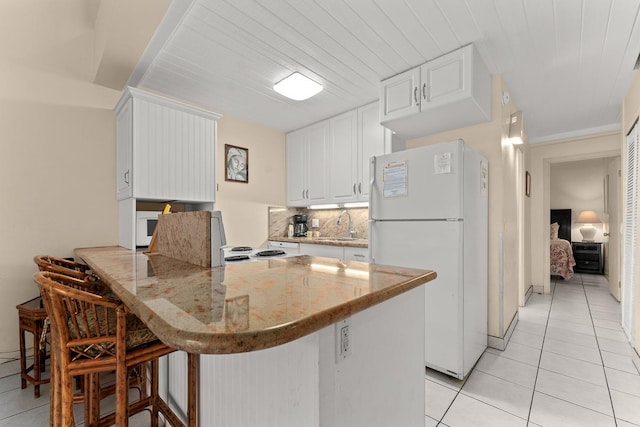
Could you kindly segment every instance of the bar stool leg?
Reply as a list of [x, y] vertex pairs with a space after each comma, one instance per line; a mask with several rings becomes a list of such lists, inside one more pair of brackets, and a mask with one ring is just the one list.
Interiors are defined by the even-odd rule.
[[198, 411], [199, 389], [199, 354], [188, 353], [188, 373], [187, 406], [187, 425], [190, 427], [198, 426]]
[[34, 394], [35, 398], [40, 398], [40, 383], [42, 363], [41, 355], [41, 351], [39, 347], [40, 337], [42, 330], [40, 327], [36, 327], [36, 329], [33, 333], [33, 364], [32, 366], [33, 376], [35, 380], [34, 390]]
[[25, 389], [27, 387], [27, 383], [26, 379], [21, 375], [26, 372], [26, 361], [25, 338], [25, 330], [19, 327], [19, 344], [20, 356], [21, 378], [21, 389]]

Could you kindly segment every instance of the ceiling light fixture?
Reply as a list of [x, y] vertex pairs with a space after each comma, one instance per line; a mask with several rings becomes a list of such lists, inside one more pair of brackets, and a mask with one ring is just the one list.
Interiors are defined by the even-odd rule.
[[297, 101], [305, 100], [319, 93], [323, 89], [322, 85], [295, 71], [294, 73], [273, 85], [273, 89], [284, 96]]

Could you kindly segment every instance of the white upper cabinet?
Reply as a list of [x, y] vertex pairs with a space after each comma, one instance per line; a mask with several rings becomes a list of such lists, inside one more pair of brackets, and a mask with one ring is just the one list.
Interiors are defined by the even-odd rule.
[[126, 102], [123, 103], [121, 108], [117, 113], [116, 121], [117, 125], [116, 135], [117, 143], [117, 160], [116, 158], [117, 168], [116, 172], [117, 176], [117, 200], [120, 200], [132, 197], [133, 193], [131, 179], [132, 174], [133, 138], [132, 114], [133, 102], [130, 97]]
[[307, 176], [307, 163], [308, 129], [301, 129], [288, 133], [286, 139], [286, 156], [287, 178], [287, 194], [289, 206], [306, 206]]
[[386, 127], [396, 132], [400, 136], [408, 139], [485, 122], [491, 120], [491, 77], [475, 46], [471, 44], [381, 82], [380, 91], [380, 122]]
[[217, 115], [205, 111], [136, 89], [128, 88], [116, 109], [117, 125], [117, 196], [119, 200], [129, 197], [140, 199], [165, 201], [170, 200], [190, 202], [213, 202], [215, 198], [215, 144]]
[[329, 175], [328, 170], [329, 164], [329, 147], [330, 127], [329, 122], [325, 121], [316, 124], [309, 127], [308, 162], [308, 183], [307, 198], [308, 204], [317, 204], [326, 203], [329, 197]]
[[328, 174], [329, 136], [329, 123], [326, 121], [291, 132], [287, 134], [286, 147], [287, 181], [287, 206], [307, 206], [311, 204], [318, 204], [325, 203], [328, 197], [329, 178]]
[[338, 203], [343, 202], [350, 202], [357, 198], [357, 183], [358, 179], [357, 142], [358, 144], [357, 131], [358, 116], [356, 110], [353, 110], [330, 119], [331, 134], [330, 145], [330, 164], [331, 194], [333, 201]]
[[368, 201], [370, 158], [390, 151], [390, 132], [379, 124], [378, 103], [375, 102], [287, 134], [287, 206], [308, 206], [312, 204], [341, 203]]
[[381, 109], [380, 114], [379, 121], [383, 122], [412, 115], [420, 112], [421, 96], [421, 67], [416, 67], [381, 82], [380, 105]]
[[358, 150], [357, 165], [358, 175], [356, 188], [358, 201], [368, 201], [370, 180], [370, 161], [371, 157], [389, 153], [391, 136], [390, 131], [386, 129], [380, 124], [378, 102], [376, 102], [362, 107], [358, 108]]

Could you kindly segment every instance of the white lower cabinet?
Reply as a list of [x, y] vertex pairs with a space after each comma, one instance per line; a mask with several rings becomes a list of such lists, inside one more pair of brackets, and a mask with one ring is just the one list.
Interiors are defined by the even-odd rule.
[[344, 255], [343, 259], [348, 260], [352, 260], [365, 262], [369, 262], [369, 257], [368, 248], [344, 247]]
[[333, 258], [342, 259], [344, 254], [343, 247], [329, 245], [315, 244], [308, 244], [300, 243], [300, 253], [305, 255], [318, 256]]
[[338, 246], [318, 244], [308, 244], [300, 243], [300, 253], [306, 255], [326, 257], [347, 260], [352, 260], [365, 262], [369, 262], [368, 248], [362, 248], [343, 246]]
[[[338, 328], [333, 324], [291, 342], [262, 350], [236, 354], [203, 354], [199, 356], [199, 426], [243, 426], [280, 427], [284, 426], [337, 427], [370, 426], [424, 426], [425, 412], [424, 362], [423, 352], [425, 339], [424, 322], [415, 321], [424, 314], [425, 298], [425, 285], [414, 289], [350, 316], [351, 354], [343, 359], [336, 359], [336, 336]], [[186, 413], [186, 354], [178, 352], [170, 354], [171, 364], [164, 357], [160, 372], [161, 391], [176, 406]]]

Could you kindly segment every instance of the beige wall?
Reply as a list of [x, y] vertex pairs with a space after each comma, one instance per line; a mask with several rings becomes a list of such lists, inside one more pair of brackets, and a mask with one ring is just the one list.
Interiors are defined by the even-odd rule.
[[[38, 291], [31, 275], [37, 270], [31, 258], [38, 253], [65, 257], [72, 256], [74, 247], [118, 244], [117, 204], [115, 194], [115, 117], [112, 109], [121, 94], [116, 91], [106, 100], [101, 89], [97, 93], [81, 93], [82, 89], [76, 87], [76, 94], [67, 98], [87, 98], [87, 103], [101, 106], [64, 105], [65, 97], [51, 97], [40, 102], [11, 100], [0, 100], [0, 137], [3, 141], [3, 155], [0, 160], [0, 183], [5, 202], [0, 228], [3, 242], [0, 271], [0, 351], [5, 358], [16, 357], [18, 345], [16, 305], [36, 296]], [[217, 178], [218, 186], [216, 209], [222, 209], [229, 243], [259, 246], [266, 241], [268, 234], [268, 205], [285, 205], [285, 137], [282, 133], [227, 116], [218, 121]], [[224, 143], [249, 148], [249, 184], [226, 182], [224, 178]]]
[[[622, 127], [621, 141], [622, 147], [625, 147], [623, 151], [623, 171], [626, 169], [626, 135], [640, 114], [640, 73], [636, 70], [632, 84], [623, 102]], [[640, 277], [636, 277], [635, 290], [634, 330], [635, 334], [633, 345], [637, 352], [640, 352]], [[636, 271], [640, 271], [640, 259], [636, 258]], [[636, 238], [640, 241], [640, 235]], [[638, 242], [635, 247], [639, 247]], [[624, 201], [624, 192], [622, 198]]]
[[550, 164], [555, 163], [609, 157], [620, 155], [620, 132], [614, 132], [606, 134], [564, 140], [542, 145], [533, 144], [530, 148], [530, 164], [532, 180], [531, 209], [531, 253], [532, 283], [538, 291], [550, 292], [549, 264], [549, 234], [548, 230], [550, 215]]
[[[517, 148], [503, 141], [508, 133], [508, 118], [517, 108], [512, 101], [504, 106], [500, 103], [502, 91], [508, 91], [501, 77], [494, 75], [492, 89], [492, 118], [490, 122], [407, 141], [406, 146], [410, 148], [461, 138], [470, 146], [486, 157], [489, 162], [489, 267], [488, 290], [488, 335], [502, 338], [518, 309], [518, 296], [517, 275], [524, 266], [509, 257], [517, 255], [518, 238], [515, 234], [516, 199], [514, 189], [516, 181], [522, 178], [514, 176], [515, 170], [514, 161]], [[502, 234], [504, 245], [504, 261], [499, 260], [499, 242]], [[501, 297], [500, 276], [504, 276], [504, 292]], [[500, 264], [505, 266], [501, 273]]]
[[31, 276], [37, 270], [31, 258], [37, 254], [47, 254], [66, 257], [72, 256], [74, 247], [117, 244], [117, 206], [115, 198], [115, 122], [111, 109], [29, 102], [0, 100], [0, 133], [3, 154], [0, 158], [0, 183], [4, 204], [0, 227], [3, 244], [0, 259], [0, 350], [3, 358], [15, 355], [18, 346], [16, 305], [38, 295], [38, 289]]
[[[218, 122], [216, 181], [218, 185], [215, 208], [222, 211], [228, 245], [246, 245], [255, 247], [265, 244], [268, 238], [268, 206], [284, 206], [286, 202], [285, 134], [271, 129], [229, 116], [223, 116]], [[238, 146], [249, 149], [249, 184], [225, 181], [224, 156], [224, 148], [225, 144]]]
[[[93, 84], [93, 77], [109, 68], [111, 78], [117, 72], [126, 79], [138, 60], [134, 56], [104, 54], [112, 48], [142, 52], [169, 2], [148, 0], [134, 2], [143, 9], [127, 5], [115, 5], [120, 12], [105, 19], [97, 1], [70, 0], [62, 2], [1, 2], [0, 7], [0, 27], [6, 41], [0, 50], [0, 139], [2, 146], [0, 161], [0, 186], [4, 202], [0, 226], [3, 245], [0, 254], [0, 362], [17, 355], [18, 342], [16, 305], [36, 296], [39, 290], [31, 278], [36, 269], [32, 259], [37, 253], [71, 257], [74, 247], [117, 244], [117, 205], [115, 197], [115, 118], [112, 110], [120, 96], [120, 91]], [[94, 26], [97, 20], [103, 24], [97, 33]], [[144, 23], [137, 18], [144, 15]]]

